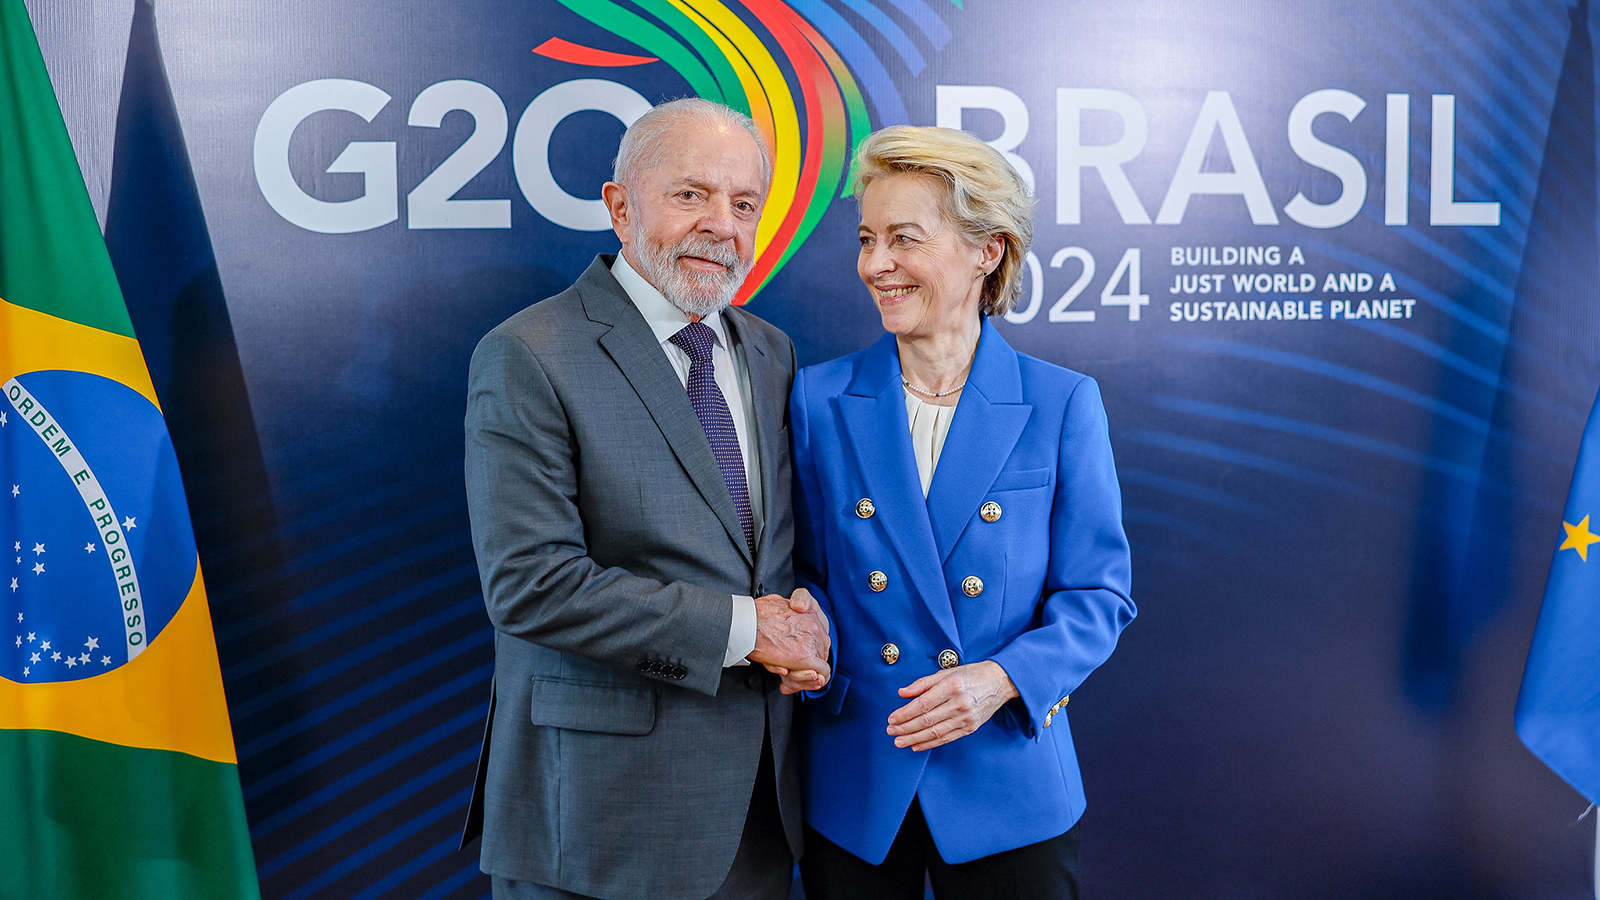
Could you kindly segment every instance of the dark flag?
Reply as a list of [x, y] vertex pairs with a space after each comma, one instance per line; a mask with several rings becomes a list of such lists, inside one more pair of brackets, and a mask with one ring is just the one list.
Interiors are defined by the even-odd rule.
[[[116, 129], [112, 182], [104, 237], [169, 428], [187, 488], [201, 559], [218, 584], [236, 581], [222, 568], [223, 552], [231, 545], [275, 546], [276, 522], [253, 414], [213, 250], [159, 46], [151, 0], [136, 0]], [[235, 553], [226, 555], [228, 565], [238, 566]], [[257, 560], [257, 569], [274, 563]]]

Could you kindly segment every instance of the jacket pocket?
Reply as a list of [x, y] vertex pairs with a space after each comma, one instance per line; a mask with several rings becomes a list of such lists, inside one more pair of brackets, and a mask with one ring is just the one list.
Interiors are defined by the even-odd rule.
[[574, 730], [629, 735], [645, 735], [653, 729], [656, 712], [656, 692], [651, 688], [622, 688], [615, 685], [548, 678], [532, 678], [531, 683], [531, 720], [533, 724]]
[[989, 492], [996, 492], [1034, 488], [1048, 485], [1052, 471], [1049, 467], [1028, 470], [1002, 471], [995, 479], [989, 488]]

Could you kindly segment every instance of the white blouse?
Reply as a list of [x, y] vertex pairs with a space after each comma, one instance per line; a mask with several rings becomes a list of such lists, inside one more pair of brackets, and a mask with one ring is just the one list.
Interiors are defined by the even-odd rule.
[[905, 388], [907, 412], [915, 457], [923, 494], [927, 496], [936, 467], [956, 409], [954, 406], [941, 406], [925, 402], [916, 396]]

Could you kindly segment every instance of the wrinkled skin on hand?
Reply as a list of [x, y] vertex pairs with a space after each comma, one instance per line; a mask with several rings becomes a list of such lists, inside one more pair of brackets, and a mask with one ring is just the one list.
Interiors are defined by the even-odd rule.
[[887, 733], [892, 736], [896, 747], [924, 751], [946, 744], [975, 731], [1007, 701], [1020, 695], [1001, 665], [990, 660], [943, 670], [921, 678], [899, 691], [900, 696], [914, 699], [889, 715]]
[[782, 677], [781, 691], [786, 694], [824, 688], [832, 674], [828, 661], [831, 644], [828, 621], [817, 602], [804, 588], [796, 590], [790, 599], [771, 594], [756, 598], [757, 622], [756, 646], [747, 658]]

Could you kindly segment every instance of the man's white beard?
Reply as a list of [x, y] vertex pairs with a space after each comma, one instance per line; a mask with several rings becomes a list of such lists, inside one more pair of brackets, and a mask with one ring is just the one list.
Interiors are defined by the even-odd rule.
[[[752, 267], [740, 259], [734, 249], [726, 243], [720, 244], [689, 236], [670, 248], [655, 244], [642, 234], [635, 232], [643, 276], [662, 293], [667, 300], [686, 314], [710, 318], [730, 304]], [[677, 261], [682, 255], [709, 259], [727, 267], [721, 274], [686, 271]]]

